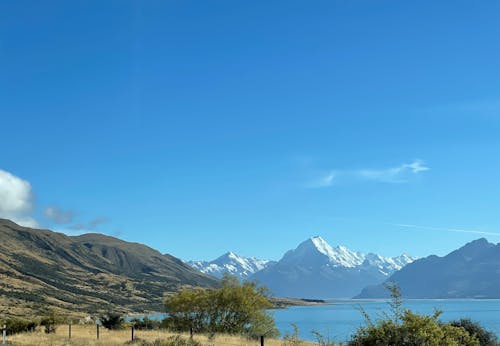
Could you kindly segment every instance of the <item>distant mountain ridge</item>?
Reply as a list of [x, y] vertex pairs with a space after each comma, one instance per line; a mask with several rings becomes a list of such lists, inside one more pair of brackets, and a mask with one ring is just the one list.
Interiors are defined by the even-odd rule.
[[[389, 277], [386, 281], [392, 281], [399, 285], [404, 298], [438, 298], [442, 299], [449, 298], [500, 298], [500, 244], [493, 244], [482, 238], [471, 242], [443, 257], [432, 255], [415, 261]], [[382, 284], [364, 288], [356, 298], [380, 298], [387, 297], [387, 291]]]
[[370, 253], [366, 255], [360, 252], [352, 251], [343, 246], [332, 247], [322, 237], [317, 236], [308, 239], [300, 244], [296, 249], [288, 251], [276, 264], [255, 273], [249, 279], [254, 279], [269, 287], [274, 295], [299, 298], [350, 298], [358, 293], [366, 286], [383, 282], [388, 276], [416, 259], [406, 254], [396, 257], [385, 257]]
[[219, 284], [217, 280], [197, 271], [171, 255], [165, 255], [142, 244], [128, 242], [101, 234], [87, 234], [73, 237], [47, 230], [33, 229], [20, 226], [9, 220], [0, 219], [0, 298], [1, 314], [27, 316], [32, 314], [38, 316], [47, 312], [48, 307], [59, 312], [74, 314], [95, 312], [111, 309], [124, 312], [163, 311], [163, 293], [175, 291], [184, 286], [194, 286], [213, 287]]
[[228, 252], [212, 261], [191, 261], [187, 262], [189, 265], [203, 273], [213, 276], [220, 279], [226, 272], [241, 279], [246, 279], [253, 274], [270, 266], [276, 263], [276, 262], [269, 260], [258, 259], [254, 257], [246, 257], [240, 256], [232, 252]]

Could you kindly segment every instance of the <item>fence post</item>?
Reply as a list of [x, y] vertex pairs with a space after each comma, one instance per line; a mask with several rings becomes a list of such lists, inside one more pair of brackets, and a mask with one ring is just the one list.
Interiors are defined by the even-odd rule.
[[6, 344], [6, 326], [4, 323], [2, 330], [2, 344]]
[[190, 327], [190, 339], [193, 339], [193, 327]]
[[99, 324], [96, 324], [96, 329], [97, 339], [99, 339]]
[[68, 327], [68, 333], [69, 339], [71, 339], [72, 329], [72, 323], [70, 320]]
[[262, 336], [264, 335], [260, 336], [260, 342], [261, 346], [264, 346], [264, 336]]
[[131, 341], [134, 341], [134, 325], [132, 325], [131, 328]]

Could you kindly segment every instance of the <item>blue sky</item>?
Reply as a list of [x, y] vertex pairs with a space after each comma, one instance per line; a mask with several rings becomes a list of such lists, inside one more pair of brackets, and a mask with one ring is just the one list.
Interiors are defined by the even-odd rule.
[[166, 1], [17, 1], [0, 3], [0, 134], [0, 216], [72, 234], [94, 230], [145, 244], [185, 259], [211, 259], [229, 250], [245, 255], [276, 259], [309, 236], [320, 235], [333, 245], [342, 244], [359, 251], [396, 255], [404, 251], [417, 256], [445, 253], [481, 236], [500, 243], [500, 40], [499, 1], [174, 1]]

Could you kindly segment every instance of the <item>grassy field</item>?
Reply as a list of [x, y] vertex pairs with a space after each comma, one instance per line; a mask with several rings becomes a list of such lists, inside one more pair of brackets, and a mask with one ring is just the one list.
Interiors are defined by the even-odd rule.
[[[136, 330], [135, 335], [136, 341], [131, 343], [131, 330], [127, 329], [118, 331], [109, 331], [100, 327], [100, 337], [98, 341], [96, 338], [96, 327], [93, 325], [72, 325], [72, 339], [68, 338], [68, 325], [59, 325], [55, 334], [45, 334], [42, 328], [38, 328], [34, 333], [25, 333], [8, 336], [7, 340], [11, 345], [56, 346], [68, 346], [72, 345], [79, 346], [114, 346], [131, 344], [134, 345], [141, 345], [142, 341], [147, 345], [147, 343], [152, 343], [156, 340], [166, 340], [170, 337], [178, 335], [173, 333], [161, 330], [146, 331]], [[224, 335], [216, 335], [215, 338], [211, 339], [204, 335], [195, 335], [194, 340], [199, 342], [204, 346], [259, 346], [261, 342], [236, 336]], [[304, 342], [292, 343], [281, 340], [277, 340], [265, 339], [265, 346], [311, 346], [314, 344]], [[189, 339], [189, 335], [182, 335], [185, 339]]]

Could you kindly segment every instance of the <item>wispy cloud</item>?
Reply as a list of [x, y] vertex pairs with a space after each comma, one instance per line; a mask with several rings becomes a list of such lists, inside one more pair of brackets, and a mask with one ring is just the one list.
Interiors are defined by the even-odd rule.
[[110, 222], [111, 221], [108, 217], [102, 216], [100, 216], [96, 218], [87, 223], [79, 223], [75, 224], [68, 228], [68, 231], [83, 231], [88, 233], [89, 232], [95, 231], [98, 226], [104, 223]]
[[74, 218], [75, 213], [73, 211], [69, 210], [64, 210], [56, 206], [50, 206], [45, 208], [44, 212], [44, 216], [48, 219], [57, 224], [67, 224], [72, 222]]
[[322, 188], [331, 186], [334, 182], [335, 177], [336, 173], [332, 171], [316, 180], [311, 182], [307, 185], [310, 188]]
[[395, 226], [414, 229], [420, 230], [431, 231], [445, 232], [464, 233], [495, 236], [500, 236], [500, 233], [496, 232], [491, 232], [479, 230], [449, 228], [433, 227], [416, 225], [412, 224], [395, 224]]
[[359, 181], [357, 182], [370, 181], [388, 183], [407, 183], [423, 172], [430, 170], [423, 160], [416, 159], [409, 163], [405, 163], [392, 167], [377, 169], [340, 170], [331, 170], [309, 183], [307, 186], [311, 188], [322, 188], [329, 187], [337, 183]]
[[362, 170], [356, 171], [353, 173], [363, 179], [383, 182], [392, 183], [403, 183], [408, 182], [410, 178], [422, 172], [428, 171], [429, 167], [426, 166], [423, 161], [417, 159], [410, 163], [405, 163], [398, 166], [385, 169], [381, 169], [375, 170], [372, 169], [368, 170]]

